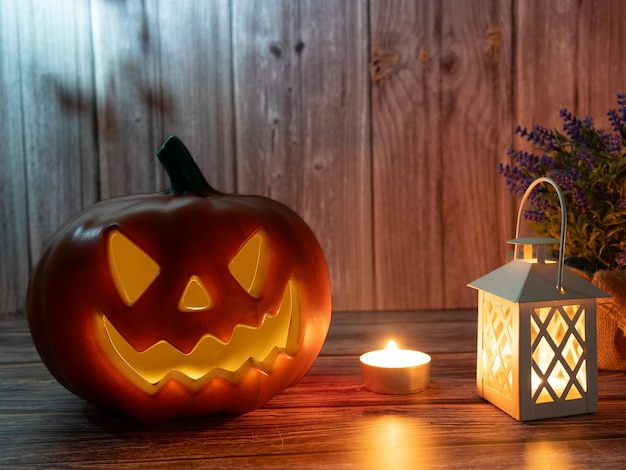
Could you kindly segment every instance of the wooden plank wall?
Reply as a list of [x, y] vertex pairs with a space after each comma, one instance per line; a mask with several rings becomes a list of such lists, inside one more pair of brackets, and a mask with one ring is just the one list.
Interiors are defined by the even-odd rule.
[[472, 308], [477, 296], [465, 284], [504, 263], [517, 203], [506, 194], [494, 168], [514, 141], [514, 124], [557, 126], [560, 107], [601, 120], [618, 92], [626, 91], [626, 20], [620, 0], [467, 0], [214, 0], [198, 2], [179, 0], [1, 0], [0, 7], [0, 231], [0, 311], [4, 316], [24, 313], [24, 295], [30, 268], [55, 230], [72, 215], [97, 200], [130, 193], [161, 191], [168, 185], [154, 155], [164, 137], [176, 133], [187, 144], [211, 183], [219, 190], [268, 195], [294, 208], [312, 227], [326, 251], [332, 279], [335, 310]]

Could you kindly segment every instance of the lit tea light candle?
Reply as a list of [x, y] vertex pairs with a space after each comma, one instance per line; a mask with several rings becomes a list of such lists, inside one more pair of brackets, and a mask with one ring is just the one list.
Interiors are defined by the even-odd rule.
[[388, 394], [406, 394], [421, 391], [428, 387], [430, 379], [430, 365], [431, 359], [429, 355], [419, 351], [400, 349], [392, 339], [387, 345], [385, 349], [368, 352], [360, 356], [361, 372], [364, 386], [371, 391]]

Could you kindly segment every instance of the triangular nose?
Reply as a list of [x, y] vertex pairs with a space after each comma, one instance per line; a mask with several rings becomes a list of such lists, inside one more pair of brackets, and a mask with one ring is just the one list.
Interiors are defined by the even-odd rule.
[[189, 280], [180, 299], [178, 306], [179, 311], [186, 312], [208, 310], [213, 307], [213, 301], [206, 288], [200, 279], [200, 278], [194, 275]]

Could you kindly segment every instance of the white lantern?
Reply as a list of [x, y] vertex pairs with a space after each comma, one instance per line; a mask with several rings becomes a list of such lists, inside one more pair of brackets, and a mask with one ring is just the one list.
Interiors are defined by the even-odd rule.
[[[554, 181], [548, 178], [539, 178], [530, 185], [522, 200], [518, 215], [516, 239], [509, 241], [516, 245], [514, 260], [468, 285], [478, 290], [477, 385], [479, 395], [517, 419], [523, 421], [596, 412], [597, 408], [596, 309], [596, 298], [610, 296], [563, 265], [567, 221], [563, 194]], [[560, 240], [549, 238], [518, 238], [524, 205], [533, 188], [542, 181], [551, 184], [557, 192], [560, 201], [562, 222]], [[559, 243], [559, 262], [546, 261], [545, 245]]]

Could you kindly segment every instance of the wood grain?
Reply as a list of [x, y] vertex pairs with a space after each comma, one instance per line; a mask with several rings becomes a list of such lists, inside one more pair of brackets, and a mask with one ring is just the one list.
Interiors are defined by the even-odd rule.
[[476, 292], [466, 287], [467, 283], [506, 263], [507, 240], [514, 237], [514, 201], [506, 193], [500, 177], [496, 173], [496, 167], [510, 143], [510, 136], [513, 128], [511, 95], [512, 37], [512, 2], [489, 0], [458, 3], [452, 0], [441, 5], [445, 12], [454, 10], [455, 14], [442, 16], [441, 128], [442, 132], [442, 184], [443, 250], [440, 257], [443, 268], [445, 308], [466, 307], [476, 301]]
[[301, 58], [303, 121], [303, 149], [302, 188], [304, 195], [301, 214], [321, 240], [330, 271], [334, 310], [370, 310], [373, 303], [374, 289], [372, 230], [371, 152], [368, 65], [367, 45], [368, 41], [367, 3], [362, 1], [354, 2], [334, 1], [303, 3], [301, 11], [301, 47]]
[[[516, 38], [515, 53], [516, 70], [513, 87], [515, 94], [516, 120], [521, 126], [530, 128], [536, 122], [550, 128], [562, 129], [562, 121], [559, 117], [559, 112], [563, 107], [580, 117], [591, 116], [599, 128], [611, 129], [605, 113], [616, 106], [616, 94], [626, 91], [626, 76], [624, 72], [626, 50], [621, 46], [624, 42], [626, 19], [619, 13], [623, 7], [621, 2], [615, 0], [603, 2], [563, 0], [546, 4], [531, 2], [518, 3], [515, 19]], [[516, 142], [520, 148], [524, 143]]]
[[[156, 425], [141, 424], [118, 415], [104, 413], [71, 394], [55, 382], [35, 354], [24, 319], [0, 321], [0, 467], [101, 468], [107, 465], [130, 468], [173, 468], [201, 465], [219, 468], [454, 468], [506, 467], [515, 462], [515, 468], [617, 468], [626, 465], [626, 456], [622, 451], [626, 441], [626, 375], [621, 372], [601, 372], [599, 379], [600, 404], [598, 413], [521, 424], [477, 396], [475, 388], [475, 346], [476, 324], [474, 311], [431, 311], [427, 312], [385, 312], [335, 313], [325, 348], [306, 377], [259, 409], [239, 417], [217, 415]], [[431, 385], [425, 392], [409, 395], [381, 395], [367, 391], [360, 383], [358, 355], [377, 342], [382, 333], [406, 332], [406, 347], [418, 347], [432, 355]]]
[[[576, 107], [576, 78], [580, 71], [576, 67], [576, 58], [579, 53], [578, 29], [580, 18], [580, 2], [573, 0], [561, 0], [553, 2], [518, 2], [515, 20], [516, 39], [515, 46], [515, 57], [516, 63], [514, 80], [516, 124], [529, 128], [538, 123], [549, 128], [562, 128], [558, 115], [560, 109], [566, 107], [573, 111]], [[602, 34], [599, 29], [593, 34]]]
[[298, 212], [316, 233], [329, 261], [335, 309], [355, 311], [475, 307], [477, 295], [465, 284], [504, 263], [517, 206], [494, 171], [509, 146], [525, 147], [513, 133], [514, 125], [560, 127], [559, 111], [563, 106], [608, 128], [605, 113], [626, 86], [625, 18], [620, 0], [441, 1], [437, 0], [286, 0], [214, 1], [7, 0], [0, 2], [0, 136], [2, 140], [0, 188], [0, 318], [22, 314], [29, 273], [50, 236], [71, 216], [98, 200], [124, 194], [163, 191], [169, 183], [154, 154], [167, 134], [178, 134], [186, 143], [209, 181], [220, 191], [270, 195]]
[[361, 2], [333, 1], [323, 2], [262, 1], [233, 4], [233, 42], [238, 162], [238, 190], [242, 193], [261, 194], [283, 202], [302, 216], [319, 237], [329, 265], [335, 308], [363, 310], [372, 304], [373, 290], [371, 246], [369, 128], [366, 64], [366, 10]]
[[578, 95], [578, 99], [576, 112], [583, 117], [587, 115], [593, 118], [597, 126], [612, 132], [606, 113], [610, 108], [617, 108], [616, 97], [618, 93], [626, 93], [626, 51], [623, 46], [626, 42], [626, 17], [622, 14], [623, 4], [617, 0], [612, 0], [600, 3], [587, 0], [582, 2], [580, 8], [579, 45], [576, 66], [576, 75]]
[[4, 314], [17, 314], [17, 310], [23, 310], [23, 293], [29, 276], [26, 267], [30, 266], [28, 238], [27, 196], [28, 190], [25, 172], [26, 156], [22, 129], [23, 115], [21, 100], [21, 74], [19, 56], [15, 51], [19, 50], [18, 15], [18, 6], [12, 3], [0, 10], [0, 136], [3, 136], [0, 157], [2, 168], [0, 172], [0, 320]]
[[163, 107], [164, 91], [161, 86], [159, 62], [160, 39], [158, 25], [158, 2], [154, 0], [143, 2], [110, 2], [103, 0], [95, 0], [92, 6], [92, 31], [95, 91], [97, 108], [98, 144], [100, 171], [100, 197], [104, 199], [127, 194], [157, 192], [167, 187], [164, 174], [156, 157], [156, 153], [164, 137], [163, 126], [163, 114], [169, 110]]
[[224, 0], [201, 2], [179, 1], [159, 2], [158, 13], [158, 58], [161, 96], [162, 132], [160, 139], [172, 134], [178, 136], [186, 144], [211, 185], [219, 191], [234, 193], [236, 176], [235, 161], [235, 126], [233, 110], [233, 92], [230, 1]]
[[[18, 18], [21, 87], [22, 129], [24, 144], [28, 211], [21, 216], [28, 218], [28, 232], [20, 235], [29, 241], [31, 261], [36, 261], [44, 245], [63, 222], [97, 199], [97, 165], [94, 126], [94, 105], [89, 92], [93, 78], [88, 5], [83, 2], [66, 12], [52, 2], [19, 2]], [[25, 269], [23, 265], [12, 264], [14, 269]]]
[[431, 0], [394, 2], [373, 0], [370, 4], [371, 39], [370, 78], [372, 82], [372, 126], [373, 165], [375, 282], [376, 290], [375, 309], [431, 308], [436, 305], [444, 305], [445, 284], [442, 257], [445, 250], [442, 221], [442, 206], [441, 115], [439, 81], [441, 2]]

